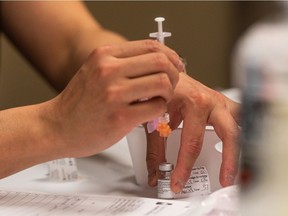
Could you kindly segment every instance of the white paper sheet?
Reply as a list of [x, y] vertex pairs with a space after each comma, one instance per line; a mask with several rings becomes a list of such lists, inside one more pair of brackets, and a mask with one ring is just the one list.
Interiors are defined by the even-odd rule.
[[171, 216], [176, 216], [184, 214], [189, 208], [189, 202], [183, 201], [167, 200], [132, 197], [126, 197], [94, 195], [68, 195], [54, 194], [17, 191], [0, 190], [0, 215], [11, 216], [23, 216], [27, 215], [32, 216], [65, 215], [73, 216], [74, 215], [83, 215], [87, 216], [91, 215], [96, 216], [113, 216], [117, 215], [122, 216]]

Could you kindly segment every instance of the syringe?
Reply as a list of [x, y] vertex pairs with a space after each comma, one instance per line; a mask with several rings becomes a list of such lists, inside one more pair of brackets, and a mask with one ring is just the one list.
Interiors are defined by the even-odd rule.
[[167, 139], [169, 135], [170, 135], [172, 131], [169, 125], [170, 119], [170, 117], [168, 113], [164, 113], [161, 117], [158, 118], [158, 124], [156, 129], [159, 133], [159, 136], [164, 138], [164, 147], [166, 151], [167, 143]]
[[155, 20], [157, 22], [158, 26], [158, 32], [150, 33], [149, 36], [153, 38], [157, 38], [158, 41], [163, 44], [165, 43], [164, 41], [165, 37], [170, 37], [172, 35], [171, 32], [163, 32], [163, 26], [162, 24], [164, 20], [165, 22], [165, 18], [163, 17], [156, 17]]
[[[172, 131], [168, 123], [170, 122], [170, 118], [168, 113], [166, 112], [160, 117], [150, 122], [148, 122], [147, 127], [149, 133], [152, 133], [156, 128], [159, 133], [160, 136], [164, 138], [164, 144], [166, 150], [167, 141], [167, 137], [172, 133], [170, 132]], [[155, 20], [157, 22], [158, 26], [158, 32], [150, 33], [149, 36], [157, 39], [160, 43], [164, 44], [165, 37], [170, 37], [172, 34], [169, 32], [163, 32], [163, 26], [162, 24], [165, 19], [166, 18], [160, 17], [156, 17]]]

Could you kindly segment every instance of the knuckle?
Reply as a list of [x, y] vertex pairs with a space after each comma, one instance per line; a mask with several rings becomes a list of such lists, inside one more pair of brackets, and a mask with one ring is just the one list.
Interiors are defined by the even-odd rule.
[[220, 130], [222, 131], [218, 133], [220, 134], [217, 134], [221, 140], [226, 139], [230, 141], [232, 141], [233, 145], [238, 146], [239, 142], [240, 130], [238, 127], [238, 125], [234, 124], [236, 125], [229, 125], [229, 127], [226, 127]]
[[183, 59], [179, 56], [177, 52], [173, 50], [171, 50], [171, 58], [172, 58], [174, 62], [179, 62], [180, 60], [182, 64], [183, 63]]
[[155, 53], [155, 59], [154, 57], [155, 64], [158, 68], [164, 71], [167, 71], [169, 66], [169, 64], [167, 56], [163, 53], [158, 52], [160, 53]]
[[204, 92], [197, 92], [197, 94], [196, 94], [193, 92], [191, 92], [189, 96], [189, 93], [188, 96], [189, 98], [193, 98], [194, 104], [198, 106], [197, 107], [201, 110], [202, 108], [203, 110], [207, 108], [209, 106], [210, 102], [210, 101], [207, 94]]
[[[166, 102], [167, 102], [168, 100], [169, 102], [172, 97], [174, 92], [173, 89], [172, 83], [170, 81], [169, 77], [164, 73], [160, 73], [159, 76], [157, 84], [157, 86], [160, 90], [161, 88], [161, 92], [163, 99], [164, 97]], [[165, 103], [165, 106], [166, 108], [166, 104]]]
[[196, 160], [199, 156], [201, 152], [202, 146], [202, 141], [198, 139], [191, 139], [186, 145], [185, 147], [185, 151], [190, 155], [191, 155], [192, 158]]
[[109, 49], [107, 45], [106, 47], [100, 47], [93, 50], [90, 55], [91, 64], [93, 64], [93, 67], [96, 71], [98, 76], [104, 76], [113, 72], [116, 72], [117, 70], [118, 64], [117, 66], [117, 61], [113, 60], [113, 58], [106, 58], [108, 57], [107, 53], [108, 53], [107, 49]]
[[169, 90], [170, 86], [170, 81], [167, 75], [168, 74], [163, 73], [159, 73], [157, 82], [157, 86], [160, 86], [158, 87], [165, 90]]
[[233, 128], [233, 126], [229, 128], [226, 132], [227, 136], [232, 138], [233, 140], [237, 140], [240, 134], [240, 130], [239, 130], [238, 126], [234, 126]]
[[118, 66], [115, 62], [107, 61], [107, 59], [101, 59], [100, 61], [99, 59], [97, 66], [96, 65], [97, 69], [97, 74], [98, 72], [100, 76], [104, 76], [116, 73], [118, 70]]
[[206, 107], [207, 107], [210, 101], [207, 94], [205, 93], [200, 92], [198, 95], [198, 97], [196, 97], [197, 101], [201, 106]]
[[148, 51], [149, 52], [156, 52], [160, 50], [160, 43], [157, 41], [149, 39], [145, 40], [144, 41], [144, 45]]
[[123, 90], [119, 85], [111, 85], [107, 87], [106, 87], [104, 91], [104, 96], [106, 103], [114, 103], [119, 100], [119, 95], [121, 95]]
[[147, 152], [146, 157], [146, 161], [147, 167], [152, 168], [157, 167], [157, 163], [159, 156], [159, 155], [154, 152]]
[[229, 108], [229, 106], [226, 102], [226, 97], [221, 93], [217, 91], [214, 91], [213, 89], [212, 93], [212, 97], [214, 97], [217, 101], [217, 103], [222, 105], [224, 108], [228, 110]]
[[98, 58], [104, 55], [108, 55], [111, 51], [111, 49], [112, 47], [108, 45], [104, 46], [101, 46], [94, 49], [91, 53], [92, 56], [96, 58]]

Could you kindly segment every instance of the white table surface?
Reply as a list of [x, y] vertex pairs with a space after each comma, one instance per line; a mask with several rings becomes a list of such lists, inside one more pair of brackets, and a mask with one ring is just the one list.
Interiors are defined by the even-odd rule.
[[139, 187], [136, 183], [133, 170], [132, 163], [126, 139], [124, 137], [122, 140], [100, 154], [90, 157], [76, 159], [77, 164], [80, 177], [78, 180], [70, 182], [59, 182], [49, 179], [47, 175], [48, 171], [48, 167], [47, 164], [40, 164], [22, 171], [0, 180], [0, 188], [9, 189], [29, 190], [45, 192], [75, 194], [73, 193], [86, 194], [111, 195], [132, 196], [155, 197], [155, 189], [146, 189]]
[[[79, 173], [79, 180], [68, 182], [60, 182], [49, 179], [47, 175], [48, 171], [48, 167], [47, 164], [40, 164], [32, 167], [0, 180], [0, 189], [25, 190], [39, 192], [57, 193], [64, 194], [89, 194], [117, 196], [129, 196], [136, 197], [157, 198], [157, 188], [145, 188], [136, 184], [135, 176], [127, 142], [125, 137], [113, 146], [103, 152], [91, 157], [76, 159]], [[201, 200], [203, 197], [195, 197], [190, 200]], [[186, 200], [190, 198], [182, 198]]]
[[[0, 189], [7, 190], [14, 190], [27, 191], [75, 195], [81, 194], [117, 196], [143, 197], [150, 198], [157, 198], [157, 188], [145, 188], [136, 184], [132, 162], [126, 138], [125, 136], [122, 140], [103, 152], [91, 157], [76, 159], [77, 164], [80, 177], [78, 180], [70, 182], [59, 182], [49, 179], [47, 175], [48, 171], [48, 167], [47, 164], [40, 164], [17, 173], [6, 178], [0, 179]], [[192, 206], [197, 206], [205, 199], [210, 197], [198, 196], [194, 196], [192, 197], [184, 198], [181, 200], [190, 201]]]

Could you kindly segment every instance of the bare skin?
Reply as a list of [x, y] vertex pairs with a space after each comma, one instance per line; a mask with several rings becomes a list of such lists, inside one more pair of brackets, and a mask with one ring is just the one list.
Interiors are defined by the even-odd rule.
[[[66, 157], [81, 157], [95, 154], [107, 148], [125, 136], [132, 128], [161, 114], [166, 110], [167, 103], [172, 97], [179, 75], [179, 58], [176, 52], [155, 41], [149, 40], [126, 42], [124, 38], [104, 29], [94, 21], [80, 2], [56, 2], [2, 2], [3, 13], [2, 26], [4, 31], [35, 66], [58, 90], [64, 89], [58, 96], [44, 103], [4, 110], [0, 112], [0, 150], [1, 154], [0, 169], [0, 177], [4, 177], [26, 168], [49, 160]], [[142, 98], [152, 98], [143, 102], [138, 101]], [[58, 21], [51, 23], [51, 17]], [[25, 25], [25, 32], [21, 27]], [[109, 41], [115, 42], [107, 45]], [[34, 19], [39, 15], [40, 19]], [[41, 27], [45, 23], [45, 28]], [[40, 26], [43, 30], [39, 31]]]
[[[166, 111], [170, 112], [172, 128], [176, 128], [183, 119], [184, 124], [178, 161], [172, 179], [172, 189], [176, 192], [180, 190], [188, 179], [191, 170], [201, 150], [205, 125], [212, 124], [224, 144], [223, 159], [220, 175], [220, 181], [223, 186], [232, 184], [237, 171], [237, 163], [239, 155], [239, 151], [236, 140], [238, 134], [237, 119], [238, 105], [214, 90], [210, 89], [183, 73], [183, 66], [176, 52], [161, 44], [150, 40], [127, 42], [125, 38], [102, 27], [89, 13], [83, 4], [77, 1], [65, 2], [34, 1], [30, 2], [0, 2], [2, 8], [1, 27], [3, 31], [15, 45], [51, 85], [59, 91], [59, 95], [52, 99], [43, 103], [0, 111], [0, 178], [4, 177], [39, 163], [63, 157], [82, 157], [95, 154], [114, 144], [129, 132], [133, 127], [159, 116]], [[147, 161], [150, 185], [155, 187], [157, 176], [156, 169], [161, 161], [166, 160], [161, 144], [162, 140], [156, 133], [148, 134], [148, 150]], [[140, 102], [143, 97], [151, 99]]]
[[[239, 105], [220, 93], [215, 91], [192, 79], [184, 73], [181, 73], [172, 99], [168, 104], [168, 110], [171, 120], [170, 125], [172, 129], [176, 129], [183, 119], [183, 127], [181, 137], [181, 143], [176, 166], [172, 178], [171, 188], [175, 192], [180, 192], [187, 181], [189, 177], [194, 164], [201, 152], [205, 129], [206, 125], [213, 125], [218, 136], [223, 142], [223, 147], [222, 162], [219, 180], [222, 186], [227, 186], [232, 185], [237, 174], [239, 153], [239, 147], [237, 143], [237, 137], [239, 133], [238, 125], [239, 121], [238, 117]], [[148, 182], [151, 187], [157, 185], [157, 172], [159, 164], [166, 160], [163, 144], [163, 138], [159, 137], [158, 131], [147, 135], [148, 144], [147, 149], [147, 156]]]

